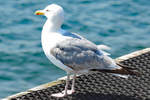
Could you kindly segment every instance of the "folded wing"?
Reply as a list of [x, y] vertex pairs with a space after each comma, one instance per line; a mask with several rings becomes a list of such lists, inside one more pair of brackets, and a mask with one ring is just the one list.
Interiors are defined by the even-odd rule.
[[111, 69], [121, 68], [118, 66], [112, 66], [115, 64], [113, 60], [109, 57], [105, 55], [102, 51], [98, 49], [96, 45], [85, 39], [84, 39], [70, 38], [72, 39], [67, 39], [58, 44], [50, 51], [53, 56], [57, 59], [59, 60], [65, 65], [71, 68], [76, 71], [87, 69], [108, 69], [113, 70]]

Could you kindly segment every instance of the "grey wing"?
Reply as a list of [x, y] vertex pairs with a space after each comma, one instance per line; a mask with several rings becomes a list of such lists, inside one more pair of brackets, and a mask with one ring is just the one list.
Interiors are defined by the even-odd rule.
[[59, 43], [50, 51], [53, 56], [57, 59], [59, 60], [65, 65], [73, 69], [74, 70], [79, 71], [77, 70], [89, 69], [96, 68], [103, 69], [108, 67], [114, 62], [106, 56], [100, 51], [99, 51], [96, 45], [87, 40], [82, 39], [78, 39], [72, 38], [73, 39], [68, 39], [63, 41], [60, 43]]

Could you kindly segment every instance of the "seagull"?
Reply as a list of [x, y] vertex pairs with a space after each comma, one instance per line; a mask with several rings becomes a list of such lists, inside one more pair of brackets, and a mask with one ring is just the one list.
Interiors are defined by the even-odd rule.
[[[62, 7], [56, 4], [49, 4], [45, 9], [41, 10], [38, 10], [34, 13], [37, 15], [43, 15], [47, 17], [47, 19], [43, 27], [42, 32], [41, 38], [42, 46], [43, 49], [45, 54], [50, 61], [55, 65], [64, 70], [67, 74], [66, 83], [64, 91], [57, 93], [52, 94], [51, 96], [58, 97], [63, 97], [71, 94], [75, 92], [75, 83], [76, 75], [79, 74], [83, 74], [97, 71], [110, 73], [121, 77], [126, 78], [130, 75], [136, 75], [140, 74], [132, 70], [135, 70], [133, 69], [120, 64], [116, 64], [114, 60], [107, 55], [110, 55], [103, 50], [110, 49], [108, 46], [102, 45], [97, 45], [93, 43], [85, 38], [75, 33], [70, 32], [61, 28], [62, 25], [64, 21], [64, 11]], [[70, 78], [70, 75], [73, 75], [71, 90], [68, 90], [68, 86]]]

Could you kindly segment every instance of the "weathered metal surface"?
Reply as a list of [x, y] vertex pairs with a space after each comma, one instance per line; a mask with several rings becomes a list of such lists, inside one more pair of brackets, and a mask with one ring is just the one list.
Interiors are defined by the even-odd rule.
[[134, 76], [127, 79], [125, 79], [111, 75], [111, 74], [98, 73], [94, 73], [86, 75], [82, 75], [78, 76], [76, 82], [75, 86], [76, 92], [72, 95], [67, 96], [63, 98], [57, 98], [51, 97], [51, 93], [56, 93], [61, 91], [64, 89], [65, 83], [63, 80], [65, 78], [62, 78], [57, 81], [52, 82], [33, 88], [25, 92], [20, 93], [12, 96], [10, 96], [1, 100], [150, 100], [150, 48], [148, 48], [143, 50], [134, 52], [130, 54], [117, 58], [116, 61], [129, 67], [135, 68], [142, 74], [139, 78]]

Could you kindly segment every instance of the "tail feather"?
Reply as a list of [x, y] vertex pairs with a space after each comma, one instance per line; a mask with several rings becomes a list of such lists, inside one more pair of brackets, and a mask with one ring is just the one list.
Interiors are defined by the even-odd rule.
[[135, 70], [137, 69], [133, 68], [127, 66], [120, 63], [116, 63], [117, 65], [123, 68], [131, 70]]
[[139, 76], [140, 76], [140, 73], [136, 71], [134, 70], [136, 69], [130, 68], [125, 66], [120, 64], [121, 65], [117, 64], [118, 65], [122, 68], [110, 70], [108, 69], [91, 69], [91, 71], [98, 71], [103, 72], [116, 74], [125, 75]]
[[116, 74], [111, 74], [115, 76], [116, 76], [127, 79], [129, 76], [130, 75], [126, 75]]

